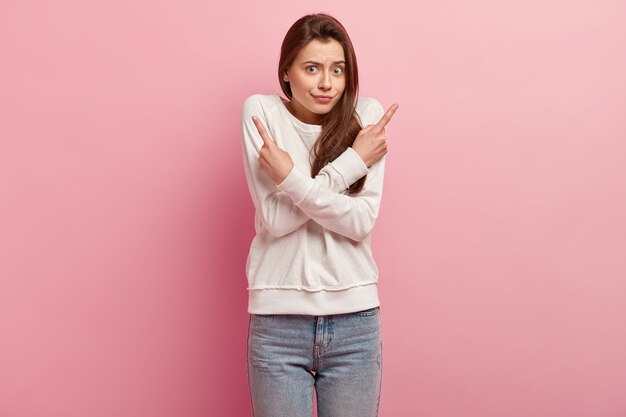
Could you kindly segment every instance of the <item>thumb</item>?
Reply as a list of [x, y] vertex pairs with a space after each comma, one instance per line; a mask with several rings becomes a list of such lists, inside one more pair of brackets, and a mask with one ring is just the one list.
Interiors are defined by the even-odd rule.
[[360, 131], [362, 132], [360, 133], [365, 133], [374, 128], [377, 125], [371, 124], [369, 125], [368, 125]]

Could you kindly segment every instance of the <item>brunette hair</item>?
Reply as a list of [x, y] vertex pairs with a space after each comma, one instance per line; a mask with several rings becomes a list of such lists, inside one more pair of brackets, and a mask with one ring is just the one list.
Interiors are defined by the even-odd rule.
[[[289, 82], [283, 80], [284, 75], [292, 64], [299, 51], [311, 41], [315, 39], [325, 42], [336, 40], [342, 45], [346, 62], [344, 74], [346, 78], [345, 89], [342, 96], [335, 106], [326, 114], [321, 117], [322, 130], [312, 150], [314, 157], [311, 167], [311, 176], [315, 177], [325, 165], [332, 161], [353, 144], [359, 131], [363, 128], [355, 109], [358, 95], [358, 71], [356, 57], [352, 43], [344, 27], [336, 18], [324, 13], [304, 15], [294, 23], [286, 34], [282, 44], [278, 68], [278, 77], [282, 90], [288, 98], [292, 99], [292, 92]], [[348, 194], [355, 194], [361, 191], [366, 179], [365, 175], [349, 187]]]

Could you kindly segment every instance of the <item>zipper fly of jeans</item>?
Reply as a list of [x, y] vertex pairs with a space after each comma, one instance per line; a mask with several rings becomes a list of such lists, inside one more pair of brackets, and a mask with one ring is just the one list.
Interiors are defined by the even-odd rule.
[[328, 317], [322, 316], [317, 316], [317, 322], [315, 336], [315, 350], [318, 351], [327, 348], [330, 337], [329, 332], [329, 321]]

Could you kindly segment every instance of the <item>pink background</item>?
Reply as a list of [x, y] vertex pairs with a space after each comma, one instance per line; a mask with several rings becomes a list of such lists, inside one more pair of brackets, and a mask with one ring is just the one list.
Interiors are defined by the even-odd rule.
[[3, 0], [0, 7], [0, 417], [186, 417], [251, 415], [245, 363], [248, 318], [244, 266], [253, 230], [253, 208], [244, 179], [240, 145], [240, 113], [243, 100], [252, 93], [279, 93], [276, 71], [280, 44], [288, 27], [306, 12], [327, 11], [343, 22], [353, 39], [360, 65], [361, 95], [401, 105], [388, 128], [389, 150], [381, 217], [373, 236], [375, 256], [379, 264], [384, 358], [381, 416], [460, 417], [626, 417], [626, 4], [620, 1], [450, 1], [413, 3], [393, 1], [330, 2], [229, 2], [114, 0], [100, 2]]

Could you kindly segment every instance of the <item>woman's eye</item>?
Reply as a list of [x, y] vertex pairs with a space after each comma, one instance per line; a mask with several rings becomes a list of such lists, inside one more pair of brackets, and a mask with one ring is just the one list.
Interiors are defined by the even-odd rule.
[[[333, 70], [334, 74], [340, 75], [338, 74], [343, 74], [344, 70], [342, 67], [335, 67]], [[305, 68], [307, 72], [313, 72], [318, 68], [315, 66], [309, 66]]]

